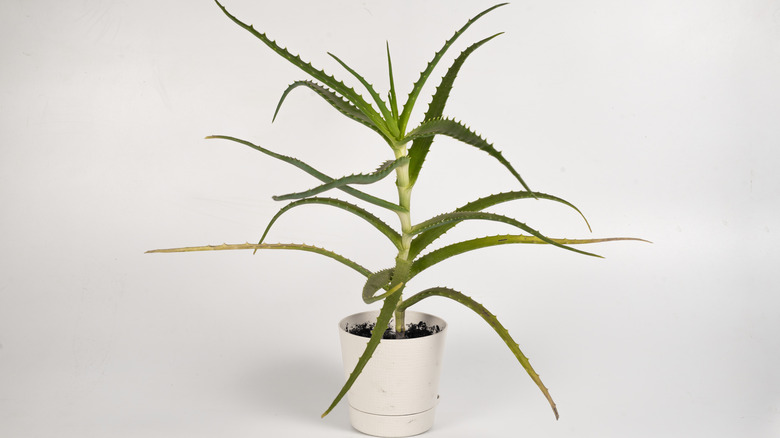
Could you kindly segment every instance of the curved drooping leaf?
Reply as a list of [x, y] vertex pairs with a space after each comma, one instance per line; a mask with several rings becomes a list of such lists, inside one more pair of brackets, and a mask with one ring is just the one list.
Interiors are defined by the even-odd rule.
[[[239, 143], [261, 152], [267, 155], [292, 165], [300, 169], [313, 176], [324, 183], [332, 183], [334, 179], [315, 169], [302, 161], [292, 157], [286, 156], [276, 153], [247, 141], [233, 137], [221, 135], [213, 135], [205, 138], [208, 139], [221, 139], [228, 140]], [[363, 192], [348, 186], [340, 186], [336, 188], [357, 198], [375, 205], [397, 212], [406, 212], [406, 209], [401, 206]]]
[[336, 253], [319, 247], [303, 244], [288, 243], [284, 244], [280, 243], [272, 244], [255, 244], [246, 243], [242, 244], [228, 244], [188, 247], [165, 249], [160, 249], [147, 251], [147, 253], [163, 253], [186, 252], [208, 251], [229, 250], [246, 250], [275, 249], [296, 250], [316, 253], [328, 257], [349, 267], [361, 274], [367, 277], [371, 275], [371, 271], [347, 258]]
[[386, 125], [394, 136], [399, 136], [398, 128], [396, 122], [386, 104], [381, 98], [370, 83], [362, 76], [335, 55], [329, 52], [327, 54], [334, 59], [344, 68], [350, 73], [365, 87], [376, 103], [385, 119]]
[[[518, 235], [494, 235], [473, 239], [452, 244], [435, 250], [418, 258], [412, 265], [411, 278], [433, 265], [454, 256], [477, 249], [499, 245], [519, 243], [524, 244], [549, 244], [549, 240], [556, 242], [557, 246], [586, 244], [617, 241], [640, 241], [649, 242], [643, 239], [617, 237], [619, 238], [613, 238], [575, 239], [555, 238], [548, 238], [542, 239], [536, 236]], [[594, 254], [587, 254], [600, 257]]]
[[401, 287], [397, 291], [385, 298], [382, 308], [376, 322], [370, 339], [365, 349], [343, 387], [328, 408], [322, 415], [323, 418], [336, 406], [352, 386], [377, 348], [383, 336], [384, 332], [382, 328], [388, 326], [398, 303], [401, 297]]
[[287, 87], [280, 98], [273, 116], [274, 122], [281, 107], [287, 96], [292, 90], [300, 86], [304, 86], [310, 89], [316, 93], [343, 115], [368, 127], [382, 136], [385, 137], [384, 133], [375, 125], [373, 121], [364, 114], [358, 108], [348, 101], [344, 99], [338, 94], [322, 85], [310, 80], [303, 80], [294, 82]]
[[[393, 280], [394, 268], [389, 268], [375, 273], [368, 277], [362, 292], [362, 298], [365, 303], [368, 304], [381, 300], [394, 293], [403, 286], [404, 283], [400, 282], [391, 287], [390, 286]], [[381, 289], [387, 289], [386, 293], [379, 295], [375, 294]]]
[[300, 192], [277, 196], [273, 196], [274, 200], [300, 199], [316, 195], [325, 191], [352, 184], [362, 184], [360, 185], [370, 184], [381, 180], [388, 176], [398, 167], [408, 163], [408, 157], [404, 156], [394, 160], [389, 160], [385, 162], [375, 171], [369, 174], [355, 174], [336, 179], [308, 190]]
[[[458, 56], [442, 79], [433, 96], [423, 119], [428, 120], [441, 118], [455, 80], [459, 72], [467, 57], [482, 45], [504, 32], [500, 32], [477, 42], [471, 45]], [[409, 172], [412, 186], [416, 181], [435, 136], [427, 136], [415, 139], [409, 150], [410, 162], [410, 168]]]
[[460, 141], [478, 148], [496, 159], [509, 170], [527, 191], [531, 191], [519, 174], [514, 168], [495, 147], [473, 131], [461, 123], [454, 120], [440, 118], [425, 121], [416, 128], [408, 133], [406, 138], [401, 142], [404, 143], [419, 138], [428, 137], [440, 134], [448, 136]]
[[519, 362], [541, 391], [549, 403], [557, 420], [559, 416], [557, 408], [548, 390], [543, 383], [538, 374], [531, 365], [529, 360], [520, 349], [518, 344], [510, 335], [506, 329], [491, 312], [482, 305], [464, 294], [455, 290], [443, 287], [435, 287], [418, 293], [410, 297], [399, 305], [398, 311], [402, 311], [410, 306], [415, 304], [423, 299], [433, 296], [439, 296], [451, 299], [467, 307], [472, 310], [480, 316], [489, 324], [505, 343]]
[[[591, 232], [590, 225], [585, 217], [577, 207], [567, 201], [555, 196], [539, 192], [514, 191], [495, 194], [484, 197], [471, 202], [455, 210], [456, 212], [467, 211], [479, 211], [498, 204], [519, 199], [543, 199], [558, 202], [568, 206], [578, 212], [585, 222]], [[450, 229], [457, 225], [457, 222], [452, 222], [429, 230], [421, 233], [412, 241], [409, 253], [410, 259], [413, 259], [418, 255], [431, 243]]]
[[268, 224], [259, 242], [261, 244], [264, 240], [273, 224], [281, 215], [295, 207], [308, 204], [318, 204], [327, 205], [339, 208], [354, 214], [363, 219], [372, 225], [383, 234], [399, 249], [401, 249], [401, 236], [381, 219], [364, 209], [358, 206], [342, 200], [334, 198], [329, 198], [313, 197], [292, 202], [286, 205], [275, 214]]
[[412, 89], [403, 107], [399, 122], [400, 132], [405, 132], [407, 124], [416, 101], [425, 83], [439, 61], [449, 48], [462, 33], [476, 21], [483, 16], [491, 11], [509, 3], [502, 3], [491, 7], [481, 12], [472, 18], [453, 35], [450, 39], [446, 41], [442, 48], [438, 51], [427, 65], [425, 70], [421, 73], [418, 79], [414, 84]]
[[560, 243], [543, 235], [539, 232], [523, 223], [506, 216], [493, 213], [464, 211], [460, 212], [456, 212], [446, 213], [432, 218], [417, 225], [412, 228], [412, 233], [417, 234], [441, 226], [453, 223], [458, 223], [465, 220], [484, 220], [500, 222], [514, 226], [549, 244], [571, 251], [590, 256], [599, 257], [598, 255], [567, 246]]
[[311, 63], [302, 60], [300, 56], [292, 54], [286, 49], [280, 46], [274, 41], [267, 37], [265, 33], [258, 32], [254, 27], [243, 22], [228, 12], [226, 8], [217, 0], [215, 1], [225, 15], [238, 25], [249, 32], [278, 54], [303, 71], [340, 94], [360, 109], [366, 116], [370, 118], [379, 129], [389, 135], [385, 126], [382, 118], [355, 90], [321, 70], [313, 67]]

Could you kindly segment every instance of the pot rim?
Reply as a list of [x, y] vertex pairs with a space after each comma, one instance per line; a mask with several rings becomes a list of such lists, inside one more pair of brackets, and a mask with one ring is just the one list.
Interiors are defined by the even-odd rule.
[[[447, 323], [444, 319], [432, 314], [410, 310], [405, 311], [407, 320], [414, 319], [426, 321], [426, 323], [434, 323], [440, 327], [440, 331], [427, 336], [413, 338], [391, 339], [382, 339], [381, 342], [385, 342], [389, 341], [393, 342], [404, 341], [408, 342], [413, 341], [420, 341], [444, 334], [447, 328]], [[359, 319], [363, 322], [375, 322], [380, 310], [370, 310], [351, 314], [341, 319], [338, 324], [339, 330], [351, 336], [362, 337], [348, 332], [344, 327], [346, 323]], [[395, 320], [392, 318], [391, 323]], [[362, 338], [369, 339], [364, 337]]]

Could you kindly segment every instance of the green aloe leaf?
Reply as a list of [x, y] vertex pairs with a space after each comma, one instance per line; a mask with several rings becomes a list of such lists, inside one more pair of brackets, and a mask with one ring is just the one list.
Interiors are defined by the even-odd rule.
[[438, 134], [448, 136], [477, 148], [487, 153], [505, 166], [527, 191], [531, 191], [519, 174], [514, 168], [495, 147], [473, 131], [461, 123], [454, 120], [440, 119], [427, 120], [409, 133], [402, 143], [421, 138], [433, 136]]
[[[567, 201], [555, 196], [538, 192], [514, 191], [490, 195], [471, 202], [455, 210], [456, 212], [469, 211], [479, 211], [498, 204], [519, 199], [543, 199], [561, 203], [570, 207], [579, 213], [588, 227], [589, 231], [591, 230], [590, 226], [586, 218], [577, 207]], [[414, 259], [418, 255], [429, 245], [438, 238], [452, 228], [459, 222], [452, 222], [420, 233], [412, 242], [409, 254], [410, 259]]]
[[412, 234], [417, 234], [438, 227], [461, 222], [465, 220], [485, 220], [505, 223], [516, 227], [549, 244], [571, 251], [586, 255], [597, 257], [601, 256], [564, 245], [543, 235], [539, 232], [523, 223], [506, 216], [488, 212], [456, 211], [457, 212], [446, 213], [432, 218], [417, 225], [412, 228]]
[[618, 237], [614, 238], [573, 239], [557, 238], [540, 238], [535, 236], [519, 235], [494, 235], [473, 239], [452, 244], [435, 250], [415, 260], [412, 266], [411, 273], [412, 277], [433, 265], [445, 260], [463, 253], [482, 248], [506, 244], [549, 244], [549, 240], [555, 242], [557, 246], [587, 244], [617, 241], [638, 241], [649, 242], [643, 239]]
[[529, 360], [520, 349], [519, 345], [510, 335], [506, 329], [490, 311], [481, 304], [462, 293], [455, 290], [443, 287], [435, 287], [418, 293], [410, 297], [400, 305], [398, 310], [402, 311], [423, 299], [433, 296], [439, 296], [453, 300], [465, 306], [473, 311], [483, 318], [494, 330], [502, 339], [521, 365], [525, 370], [541, 391], [549, 403], [557, 420], [559, 416], [556, 405], [551, 396], [548, 389], [543, 383], [539, 375], [532, 367]]
[[401, 297], [401, 287], [397, 291], [385, 298], [382, 308], [375, 324], [374, 329], [365, 350], [359, 359], [358, 362], [340, 391], [326, 411], [322, 415], [324, 418], [338, 404], [352, 386], [377, 348], [381, 340], [384, 333], [383, 328], [388, 326], [398, 303]]
[[[325, 183], [332, 183], [334, 179], [308, 165], [302, 161], [292, 157], [286, 156], [276, 153], [247, 141], [233, 137], [221, 135], [214, 135], [206, 137], [206, 139], [221, 139], [228, 140], [239, 143], [261, 152], [267, 155], [297, 167], [321, 181]], [[341, 186], [336, 188], [357, 198], [383, 208], [398, 212], [406, 212], [406, 209], [401, 206], [363, 192], [348, 186]]]
[[325, 256], [341, 263], [351, 268], [361, 274], [367, 277], [371, 275], [371, 271], [347, 258], [329, 250], [311, 245], [291, 243], [261, 244], [255, 244], [245, 243], [243, 244], [228, 244], [188, 247], [161, 249], [147, 251], [147, 253], [164, 253], [187, 252], [209, 251], [230, 250], [253, 250], [272, 249], [295, 250], [316, 253]]
[[331, 198], [313, 197], [292, 202], [280, 209], [269, 222], [260, 240], [258, 243], [262, 243], [272, 226], [280, 216], [293, 208], [303, 205], [312, 204], [319, 204], [331, 206], [347, 211], [363, 219], [367, 222], [372, 225], [389, 239], [399, 250], [402, 248], [400, 235], [388, 225], [379, 218], [361, 207], [339, 199]]
[[[424, 120], [429, 120], [441, 118], [455, 80], [462, 66], [469, 55], [482, 45], [503, 33], [501, 32], [486, 38], [471, 45], [458, 56], [440, 82], [424, 116]], [[428, 136], [415, 139], [409, 150], [410, 162], [410, 177], [411, 185], [415, 183], [419, 174], [424, 161], [434, 140], [434, 136]]]
[[[389, 287], [393, 279], [395, 268], [389, 268], [375, 273], [368, 277], [363, 289], [362, 296], [363, 301], [368, 304], [381, 300], [394, 293], [401, 287], [403, 286], [403, 283], [395, 283], [394, 287]], [[374, 295], [381, 289], [387, 289], [386, 293], [379, 295]]]
[[283, 93], [278, 103], [273, 117], [274, 122], [282, 105], [289, 93], [294, 89], [301, 86], [307, 87], [316, 93], [343, 115], [370, 128], [384, 137], [384, 133], [375, 125], [373, 121], [364, 114], [359, 109], [336, 93], [322, 85], [309, 80], [302, 80], [291, 83]]
[[399, 134], [398, 128], [391, 112], [388, 108], [386, 104], [381, 98], [372, 85], [362, 76], [335, 55], [329, 52], [328, 55], [335, 59], [338, 63], [350, 73], [365, 87], [376, 103], [385, 119], [386, 125], [394, 136], [398, 136]]
[[409, 95], [406, 102], [403, 107], [399, 122], [399, 127], [401, 132], [405, 132], [406, 127], [416, 101], [425, 83], [438, 63], [445, 53], [458, 37], [464, 33], [466, 29], [483, 16], [491, 11], [509, 3], [502, 3], [491, 7], [481, 12], [472, 18], [452, 36], [434, 56], [413, 86], [412, 90]]
[[278, 200], [300, 199], [315, 195], [323, 192], [329, 190], [352, 184], [362, 184], [360, 185], [370, 184], [381, 180], [388, 176], [398, 167], [408, 163], [408, 157], [404, 156], [394, 160], [389, 160], [385, 162], [375, 171], [369, 174], [359, 174], [349, 175], [326, 183], [308, 190], [300, 192], [277, 196], [273, 196], [273, 200]]
[[386, 47], [388, 66], [389, 81], [389, 85], [390, 89], [388, 94], [388, 98], [391, 108], [393, 119], [397, 120], [399, 116], [399, 112], [398, 107], [397, 98], [395, 89], [393, 71], [391, 57], [390, 55], [389, 42], [386, 42]]
[[215, 1], [225, 15], [238, 25], [252, 34], [275, 52], [312, 77], [339, 93], [356, 106], [369, 118], [373, 121], [375, 125], [387, 135], [391, 134], [385, 128], [383, 118], [354, 90], [332, 76], [319, 69], [313, 67], [311, 63], [302, 60], [300, 56], [290, 53], [287, 49], [280, 46], [274, 41], [267, 37], [265, 33], [258, 32], [254, 27], [243, 22], [228, 12], [226, 8], [217, 0]]

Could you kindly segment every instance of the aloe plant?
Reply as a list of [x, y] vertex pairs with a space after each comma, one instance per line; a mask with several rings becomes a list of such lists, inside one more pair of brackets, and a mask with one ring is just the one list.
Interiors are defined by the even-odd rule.
[[[301, 86], [312, 90], [340, 113], [377, 133], [394, 154], [373, 171], [334, 178], [295, 158], [282, 155], [248, 141], [224, 135], [213, 135], [206, 138], [227, 140], [247, 146], [271, 157], [295, 166], [319, 180], [321, 184], [306, 191], [275, 196], [275, 200], [292, 200], [273, 216], [258, 243], [228, 244], [154, 250], [149, 252], [176, 252], [249, 249], [256, 250], [284, 249], [313, 252], [335, 260], [366, 277], [361, 299], [366, 303], [383, 302], [375, 327], [387, 327], [394, 316], [396, 333], [402, 334], [405, 329], [405, 310], [426, 298], [436, 296], [454, 300], [475, 312], [487, 322], [503, 340], [548, 401], [557, 419], [558, 413], [555, 403], [535, 370], [506, 329], [488, 309], [464, 293], [445, 287], [436, 287], [405, 295], [411, 280], [424, 270], [451, 257], [481, 248], [509, 244], [546, 244], [588, 256], [601, 257], [592, 253], [576, 249], [572, 245], [621, 240], [642, 240], [631, 238], [604, 238], [572, 239], [550, 238], [515, 218], [483, 211], [491, 206], [516, 200], [532, 199], [556, 202], [571, 208], [582, 217], [590, 231], [590, 225], [577, 207], [559, 197], [531, 190], [512, 165], [494, 146], [463, 123], [445, 115], [444, 110], [455, 80], [466, 59], [481, 46], [500, 35], [500, 32], [473, 43], [460, 53], [441, 79], [421, 122], [410, 130], [408, 124], [421, 91], [439, 62], [457, 39], [476, 21], [490, 12], [507, 4], [501, 3], [484, 10], [470, 19], [448, 39], [423, 70], [402, 106], [396, 94], [389, 43], [386, 47], [389, 84], [389, 92], [384, 100], [367, 80], [334, 54], [328, 54], [364, 87], [370, 97], [370, 101], [343, 82], [292, 53], [261, 32], [232, 15], [223, 5], [215, 1], [227, 17], [311, 77], [290, 84], [284, 91], [274, 113], [274, 120], [289, 93]], [[490, 195], [465, 204], [453, 211], [416, 223], [412, 221], [411, 206], [412, 192], [436, 135], [447, 136], [485, 152], [512, 174], [523, 189]], [[280, 217], [291, 209], [310, 204], [322, 204], [343, 210], [365, 220], [391, 241], [398, 251], [392, 266], [375, 272], [333, 251], [299, 243], [264, 243], [268, 232]], [[500, 222], [518, 229], [517, 233], [477, 237], [425, 252], [434, 241], [461, 222], [473, 220]], [[383, 333], [382, 329], [374, 331], [354, 370], [323, 416], [327, 415], [340, 401], [358, 377], [379, 344]], [[400, 228], [394, 228], [360, 205], [332, 197], [318, 196], [335, 188], [367, 204], [394, 212], [398, 216]], [[398, 197], [397, 201], [378, 198], [358, 189], [358, 185], [378, 183], [394, 173]]]

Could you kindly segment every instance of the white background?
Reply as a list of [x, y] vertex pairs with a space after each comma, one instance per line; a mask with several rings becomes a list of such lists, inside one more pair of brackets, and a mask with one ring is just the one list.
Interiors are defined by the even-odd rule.
[[[318, 418], [340, 387], [342, 376], [335, 323], [345, 315], [367, 309], [360, 299], [361, 276], [330, 260], [307, 252], [143, 254], [153, 248], [254, 241], [280, 205], [269, 197], [314, 186], [317, 182], [298, 170], [234, 143], [202, 139], [209, 134], [230, 134], [300, 158], [333, 176], [368, 171], [392, 155], [373, 133], [336, 113], [314, 93], [300, 89], [291, 94], [274, 125], [270, 121], [278, 98], [288, 83], [307, 77], [228, 20], [210, 1], [2, 0], [0, 8], [0, 437], [357, 437], [349, 427], [344, 402], [326, 419]], [[458, 41], [429, 82], [413, 120], [418, 123], [436, 83], [459, 51], [496, 31], [507, 32], [474, 53], [460, 73], [446, 114], [464, 121], [497, 145], [535, 190], [559, 195], [580, 207], [593, 225], [592, 236], [574, 211], [542, 201], [519, 201], [500, 209], [555, 237], [638, 236], [655, 243], [613, 243], [588, 247], [606, 259], [590, 258], [548, 247], [514, 245], [477, 251], [429, 269], [409, 289], [445, 284], [475, 297], [498, 315], [530, 358], [558, 404], [562, 419], [556, 423], [544, 398], [493, 331], [467, 308], [434, 297], [416, 308], [443, 316], [450, 324], [434, 437], [780, 437], [780, 295], [778, 239], [780, 232], [780, 2], [764, 0], [582, 1], [517, 1], [483, 18]], [[332, 51], [387, 91], [384, 44], [390, 42], [400, 96], [404, 96], [435, 50], [467, 19], [493, 3], [483, 1], [228, 1], [226, 7], [317, 65], [356, 85], [325, 52]], [[437, 138], [413, 197], [415, 222], [491, 193], [520, 188], [496, 160], [469, 146]], [[269, 234], [270, 241], [303, 242], [331, 248], [376, 270], [390, 266], [394, 248], [366, 224], [342, 211], [316, 206], [288, 213]], [[506, 232], [510, 229], [483, 223], [452, 231], [442, 241]], [[389, 180], [373, 193], [393, 196]]]

